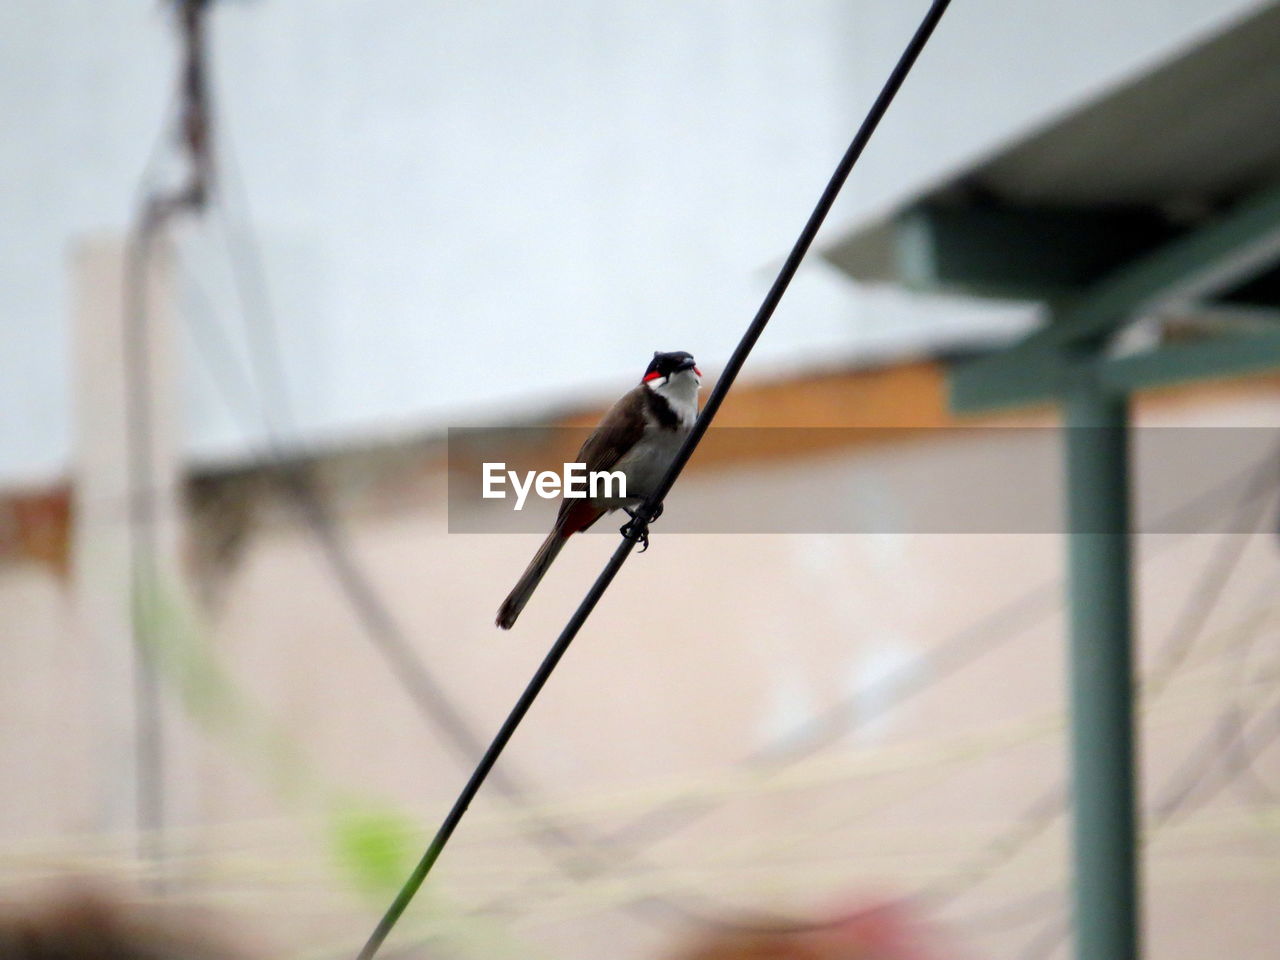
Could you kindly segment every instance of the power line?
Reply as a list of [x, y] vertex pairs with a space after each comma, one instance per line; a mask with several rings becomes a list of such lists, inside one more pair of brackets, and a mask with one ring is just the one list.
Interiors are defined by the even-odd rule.
[[[1019, 956], [1019, 960], [1042, 960], [1051, 955], [1066, 938], [1069, 930], [1069, 918], [1057, 917], [1050, 921], [1030, 942]], [[1203, 740], [1199, 750], [1189, 758], [1180, 774], [1189, 771], [1198, 779], [1205, 768], [1218, 766], [1209, 763], [1217, 746], [1216, 737], [1212, 735]], [[1263, 713], [1264, 736], [1251, 747], [1255, 753], [1259, 753], [1273, 744], [1280, 736], [1280, 703]], [[1201, 806], [1232, 781], [1233, 774], [1229, 773], [1224, 777], [1218, 777], [1216, 783], [1210, 782], [1211, 791], [1198, 802]], [[1175, 793], [1170, 798], [1174, 812], [1186, 809], [1186, 799], [1189, 795], [1184, 785], [1179, 784]], [[1168, 822], [1172, 814], [1159, 816], [1156, 824], [1158, 828]], [[1165, 808], [1167, 804], [1160, 804], [1159, 808]]]
[[371, 960], [416, 893], [440, 855], [493, 766], [574, 639], [636, 545], [647, 536], [647, 528], [661, 508], [661, 504], [701, 440], [753, 348], [768, 323], [855, 164], [951, 1], [934, 0], [887, 80], [821, 196], [758, 311], [729, 360], [708, 401], [662, 479], [626, 526], [620, 543], [522, 693], [459, 796], [420, 861], [360, 951], [358, 960]]
[[[1138, 686], [1138, 694], [1144, 697], [1158, 696], [1185, 662], [1213, 612], [1219, 605], [1228, 584], [1238, 568], [1250, 536], [1228, 534], [1220, 542], [1212, 560], [1204, 569], [1198, 583], [1188, 595], [1181, 612], [1158, 655], [1160, 662]], [[959, 879], [917, 896], [934, 907], [956, 900], [993, 876], [1001, 866], [1009, 862], [1066, 811], [1066, 791], [1064, 785], [1058, 784], [1048, 789], [1030, 805], [1011, 830], [992, 840], [974, 859], [974, 865], [958, 872]], [[1262, 499], [1263, 486], [1269, 486], [1272, 458], [1268, 456], [1247, 488], [1237, 511], [1238, 520], [1252, 513], [1254, 530], [1265, 520], [1269, 503]]]
[[[1226, 754], [1222, 747], [1221, 738], [1227, 717], [1235, 722], [1228, 734], [1238, 739], [1242, 751], [1248, 756], [1258, 755], [1280, 737], [1280, 704], [1262, 713], [1268, 727], [1265, 738], [1251, 750], [1247, 741], [1247, 722], [1240, 718], [1240, 703], [1238, 692], [1195, 748], [1160, 792], [1161, 798], [1153, 805], [1152, 828], [1157, 831], [1168, 825], [1177, 815], [1203, 805], [1243, 773], [1243, 769], [1224, 762]], [[1052, 920], [1033, 938], [1020, 956], [1020, 960], [1040, 960], [1052, 954], [1067, 935], [1069, 925], [1065, 917]], [[1229, 573], [1220, 579], [1213, 590], [1212, 606], [1216, 604]], [[1219, 555], [1233, 554], [1229, 564], [1234, 571], [1243, 550], [1223, 551]], [[1255, 628], [1247, 642], [1244, 656], [1256, 644], [1258, 632]], [[1207, 782], [1210, 790], [1193, 803], [1195, 792]], [[1260, 533], [1256, 528], [1254, 533], [1232, 538], [1246, 542]], [[1267, 513], [1265, 509], [1259, 513], [1258, 525], [1265, 521]], [[1221, 776], [1216, 773], [1220, 767], [1226, 771]], [[1208, 615], [1199, 618], [1201, 626]]]

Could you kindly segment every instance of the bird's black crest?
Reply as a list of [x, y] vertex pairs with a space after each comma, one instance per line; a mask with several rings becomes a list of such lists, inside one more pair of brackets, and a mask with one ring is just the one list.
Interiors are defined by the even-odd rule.
[[694, 365], [694, 359], [690, 353], [683, 351], [665, 352], [655, 351], [653, 358], [645, 373], [646, 379], [655, 374], [664, 377], [669, 376], [676, 372], [688, 369]]

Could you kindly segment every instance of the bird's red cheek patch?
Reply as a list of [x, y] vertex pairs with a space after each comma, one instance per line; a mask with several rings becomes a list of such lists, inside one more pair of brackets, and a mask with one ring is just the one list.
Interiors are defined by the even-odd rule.
[[662, 374], [656, 371], [654, 371], [646, 374], [643, 379], [643, 382], [649, 382], [653, 380], [661, 378]]

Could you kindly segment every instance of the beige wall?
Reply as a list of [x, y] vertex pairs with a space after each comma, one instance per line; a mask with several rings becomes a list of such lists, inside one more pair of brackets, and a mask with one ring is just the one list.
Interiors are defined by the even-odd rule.
[[[608, 833], [691, 791], [716, 798], [716, 812], [661, 840], [646, 839], [639, 854], [591, 883], [570, 882], [529, 839], [530, 821], [487, 788], [404, 922], [405, 933], [446, 930], [455, 940], [443, 956], [652, 957], [682, 930], [662, 918], [638, 919], [620, 906], [656, 892], [698, 910], [772, 909], [814, 914], [915, 891], [968, 868], [1035, 798], [1061, 779], [1062, 629], [1059, 582], [1064, 544], [1058, 535], [663, 535], [660, 522], [651, 551], [630, 560], [511, 745], [501, 767], [527, 783], [545, 812], [579, 832]], [[437, 824], [468, 771], [402, 691], [339, 591], [313, 539], [289, 511], [267, 499], [242, 551], [220, 577], [191, 646], [225, 672], [227, 683], [171, 650], [169, 679], [194, 681], [193, 751], [173, 784], [172, 897], [214, 911], [249, 944], [280, 956], [345, 956], [365, 936], [388, 891], [360, 891], [351, 856], [334, 852], [355, 818], [411, 826], [409, 849]], [[137, 882], [131, 840], [101, 805], [113, 769], [95, 752], [99, 670], [79, 645], [67, 588], [34, 561], [0, 566], [0, 783], [0, 894], [15, 897], [37, 882], [77, 873]], [[535, 536], [447, 534], [440, 476], [406, 479], [407, 494], [347, 513], [353, 555], [420, 656], [482, 737], [492, 733], [615, 540], [603, 535], [571, 544], [511, 634], [492, 628], [493, 611], [537, 544]], [[1171, 680], [1157, 680], [1144, 707], [1145, 796], [1157, 800], [1235, 698], [1249, 715], [1266, 710], [1277, 625], [1273, 591], [1280, 562], [1274, 536], [1251, 537], [1212, 610], [1200, 592], [1231, 558], [1237, 537], [1146, 535], [1138, 542], [1142, 660], [1159, 665], [1200, 610], [1207, 618]], [[1148, 913], [1153, 957], [1265, 956], [1275, 935], [1274, 800], [1242, 774], [1234, 787], [1155, 834], [1147, 853]], [[1062, 889], [1062, 822], [1059, 817], [1020, 854], [933, 918], [958, 956], [1016, 957], [1046, 921], [1014, 924], [1026, 896]], [[736, 761], [852, 695], [909, 664], [966, 632], [989, 651], [809, 758], [766, 777], [747, 776]], [[882, 468], [947, 477], [963, 448], [905, 442], [821, 454], [821, 459], [695, 471], [680, 485], [679, 509], [714, 512], [733, 491], [754, 490], [762, 506], [820, 474], [833, 484]], [[1146, 424], [1271, 424], [1280, 412], [1275, 391], [1261, 387], [1148, 410]], [[1213, 485], [1221, 464], [1184, 477], [1188, 498]], [[471, 907], [514, 899], [516, 910], [469, 917]], [[1274, 749], [1260, 757], [1260, 777], [1280, 775]], [[1053, 894], [1030, 915], [1055, 916]]]

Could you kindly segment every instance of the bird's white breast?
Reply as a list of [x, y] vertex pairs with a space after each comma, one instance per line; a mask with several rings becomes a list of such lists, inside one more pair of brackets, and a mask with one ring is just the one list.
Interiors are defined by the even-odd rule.
[[697, 404], [700, 387], [700, 378], [690, 370], [685, 370], [666, 378], [659, 385], [651, 385], [651, 389], [666, 400], [681, 422], [681, 428], [687, 431], [693, 424], [696, 419], [698, 410]]

